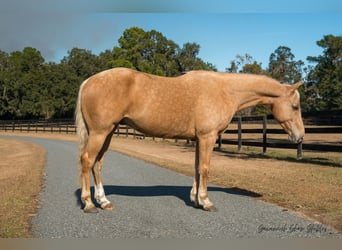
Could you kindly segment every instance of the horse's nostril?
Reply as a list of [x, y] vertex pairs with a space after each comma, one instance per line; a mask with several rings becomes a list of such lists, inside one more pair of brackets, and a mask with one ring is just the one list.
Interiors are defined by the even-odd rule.
[[302, 136], [298, 137], [297, 142], [298, 143], [299, 143], [303, 142], [304, 138], [303, 134]]

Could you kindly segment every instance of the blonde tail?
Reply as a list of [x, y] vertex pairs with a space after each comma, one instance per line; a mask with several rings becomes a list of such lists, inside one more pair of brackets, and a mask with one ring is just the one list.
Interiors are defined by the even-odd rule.
[[80, 87], [78, 95], [77, 104], [75, 112], [75, 122], [77, 134], [79, 142], [79, 155], [81, 158], [81, 156], [84, 151], [88, 141], [88, 130], [82, 113], [81, 106], [81, 97], [82, 89], [87, 81], [88, 80], [84, 81]]

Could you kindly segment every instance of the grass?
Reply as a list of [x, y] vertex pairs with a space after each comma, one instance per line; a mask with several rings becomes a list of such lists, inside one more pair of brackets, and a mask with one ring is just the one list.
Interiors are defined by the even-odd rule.
[[298, 160], [297, 157], [296, 150], [292, 149], [268, 149], [267, 153], [265, 154], [260, 153], [261, 149], [257, 147], [244, 147], [240, 153], [236, 151], [233, 146], [227, 146], [222, 148], [222, 151], [231, 153], [237, 155], [241, 155], [245, 154], [247, 156], [251, 158], [264, 159], [276, 160], [289, 162], [302, 163], [310, 164], [319, 166], [336, 167], [342, 168], [342, 163], [341, 154], [337, 153], [323, 152], [305, 151], [302, 159]]
[[37, 197], [42, 185], [42, 171], [45, 161], [46, 151], [38, 146], [31, 143], [13, 140], [8, 140], [0, 139], [0, 152], [1, 156], [0, 169], [0, 188], [1, 192], [0, 201], [0, 238], [24, 238], [31, 237], [30, 230], [30, 222], [35, 213], [38, 204]]

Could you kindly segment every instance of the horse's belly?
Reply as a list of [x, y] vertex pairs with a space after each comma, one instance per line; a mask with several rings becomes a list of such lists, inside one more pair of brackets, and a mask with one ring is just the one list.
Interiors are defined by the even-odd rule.
[[181, 139], [194, 138], [195, 136], [195, 131], [194, 126], [190, 125], [189, 120], [183, 120], [179, 121], [176, 119], [169, 118], [159, 119], [153, 119], [153, 117], [146, 117], [143, 119], [137, 119], [133, 120], [129, 119], [124, 119], [124, 123], [147, 135], [158, 137], [167, 138], [177, 138]]

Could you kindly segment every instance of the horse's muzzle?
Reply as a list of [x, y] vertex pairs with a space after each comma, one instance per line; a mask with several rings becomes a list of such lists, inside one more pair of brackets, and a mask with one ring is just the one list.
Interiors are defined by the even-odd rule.
[[289, 139], [292, 143], [297, 144], [301, 143], [303, 141], [304, 137], [304, 135], [297, 135], [293, 133], [290, 135], [289, 134]]

